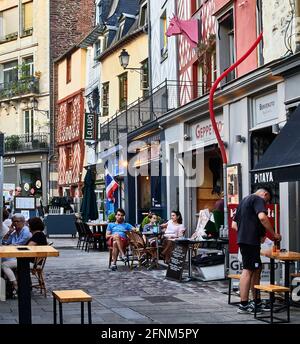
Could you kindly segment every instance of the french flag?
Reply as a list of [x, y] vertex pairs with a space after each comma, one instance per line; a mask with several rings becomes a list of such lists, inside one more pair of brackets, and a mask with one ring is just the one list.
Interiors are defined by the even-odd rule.
[[110, 201], [114, 202], [115, 201], [114, 197], [114, 193], [117, 189], [118, 188], [118, 184], [114, 179], [109, 172], [108, 168], [108, 164], [106, 163], [104, 167], [105, 169], [105, 178], [106, 194], [106, 198]]

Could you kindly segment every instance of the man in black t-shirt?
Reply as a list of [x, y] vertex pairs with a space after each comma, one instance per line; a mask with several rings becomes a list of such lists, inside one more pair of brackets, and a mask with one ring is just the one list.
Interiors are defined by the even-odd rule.
[[[269, 191], [261, 188], [254, 193], [244, 198], [241, 202], [238, 207], [231, 226], [238, 231], [238, 237], [237, 241], [241, 251], [243, 268], [242, 274], [240, 280], [240, 293], [241, 303], [239, 306], [238, 313], [254, 313], [254, 304], [248, 302], [250, 287], [253, 294], [253, 298], [255, 298], [255, 293], [254, 286], [260, 283], [261, 266], [260, 249], [261, 238], [265, 236], [265, 232], [266, 230], [270, 232], [274, 238], [274, 240], [281, 240], [280, 234], [275, 233], [267, 216], [266, 203], [270, 201], [271, 196]], [[260, 298], [257, 298], [258, 310], [260, 311], [261, 302]]]

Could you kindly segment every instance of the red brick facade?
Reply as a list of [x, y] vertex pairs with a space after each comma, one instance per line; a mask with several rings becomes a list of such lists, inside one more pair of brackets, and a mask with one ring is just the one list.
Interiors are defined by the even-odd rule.
[[[54, 104], [57, 104], [58, 96], [57, 84], [58, 76], [57, 67], [54, 67], [54, 60], [63, 54], [77, 43], [91, 31], [95, 22], [95, 0], [74, 0], [70, 1], [52, 0], [50, 2], [50, 91], [51, 130], [54, 131], [57, 126], [57, 121], [58, 107]], [[57, 171], [57, 163], [58, 153], [55, 139], [57, 134], [56, 132], [51, 132], [51, 153], [56, 155], [51, 159], [51, 171]]]

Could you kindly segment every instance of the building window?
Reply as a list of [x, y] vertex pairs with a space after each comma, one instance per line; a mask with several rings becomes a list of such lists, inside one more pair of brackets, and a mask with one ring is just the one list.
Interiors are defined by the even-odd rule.
[[160, 42], [161, 58], [163, 59], [167, 58], [168, 53], [168, 49], [167, 42], [168, 42], [166, 34], [167, 28], [167, 21], [166, 12], [165, 10], [160, 18]]
[[141, 72], [142, 70], [141, 77], [141, 89], [143, 92], [143, 97], [144, 97], [148, 96], [149, 92], [149, 75], [148, 62], [148, 58], [141, 63]]
[[3, 81], [6, 85], [7, 84], [14, 82], [18, 80], [18, 61], [16, 60], [14, 61], [13, 61], [3, 64]]
[[28, 2], [23, 4], [22, 5], [22, 35], [25, 36], [31, 35], [33, 30], [33, 2]]
[[122, 20], [124, 21], [120, 22], [117, 35], [117, 40], [120, 40], [122, 38], [125, 22], [125, 20]]
[[97, 4], [96, 13], [96, 25], [102, 24], [103, 22], [102, 18], [103, 10], [103, 5], [102, 0], [101, 2]]
[[101, 52], [101, 45], [100, 40], [97, 40], [94, 45], [94, 57], [95, 59], [100, 56]]
[[73, 168], [73, 157], [72, 146], [70, 145], [68, 146], [67, 146], [65, 150], [66, 156], [66, 169], [67, 171]]
[[67, 55], [66, 64], [66, 83], [70, 83], [71, 81], [71, 71], [72, 73], [71, 67], [71, 63], [72, 57], [70, 54], [68, 57]]
[[32, 77], [34, 74], [34, 69], [33, 56], [23, 57], [22, 68], [22, 77]]
[[102, 52], [107, 48], [108, 42], [108, 32], [106, 32], [102, 38], [101, 36], [101, 43], [102, 41], [101, 48], [101, 52]]
[[216, 81], [217, 77], [217, 62], [216, 53], [216, 49], [214, 48], [211, 54], [211, 82], [212, 84]]
[[72, 115], [73, 109], [73, 103], [74, 102], [71, 101], [67, 102], [66, 115], [66, 126], [70, 126], [72, 124], [72, 120], [73, 114]]
[[147, 2], [143, 4], [142, 3], [140, 10], [139, 22], [139, 26], [142, 27], [146, 25], [147, 23]]
[[8, 41], [12, 40], [17, 39], [18, 35], [18, 7], [14, 7], [7, 10], [0, 12], [0, 41]]
[[109, 114], [109, 82], [107, 82], [102, 84], [102, 116], [108, 116]]
[[[257, 35], [259, 35], [262, 31], [263, 33], [263, 27], [262, 8], [262, 0], [257, 0], [256, 5], [257, 3], [256, 9], [257, 27]], [[261, 42], [258, 47], [258, 53], [259, 51], [258, 58], [258, 65], [260, 66], [264, 65], [263, 46], [263, 45]]]
[[119, 108], [120, 110], [124, 110], [126, 108], [127, 104], [128, 86], [127, 72], [122, 74], [119, 77]]
[[191, 14], [192, 14], [197, 11], [206, 0], [191, 0]]
[[[222, 73], [232, 65], [235, 61], [235, 50], [234, 23], [233, 10], [231, 10], [224, 15], [224, 16], [219, 19], [219, 47], [220, 55], [219, 53], [220, 65], [220, 72]], [[232, 71], [226, 78], [226, 83], [234, 79], [235, 79], [235, 71]]]
[[31, 142], [31, 136], [33, 135], [34, 131], [34, 114], [33, 110], [26, 110], [24, 113], [24, 130], [25, 138], [26, 142]]

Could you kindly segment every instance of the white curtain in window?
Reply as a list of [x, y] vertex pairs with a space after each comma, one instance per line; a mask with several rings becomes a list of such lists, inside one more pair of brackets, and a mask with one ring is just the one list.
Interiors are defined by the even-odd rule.
[[6, 10], [2, 12], [3, 16], [3, 26], [4, 30], [3, 35], [7, 35], [13, 33], [18, 32], [18, 7], [15, 7], [8, 10]]

